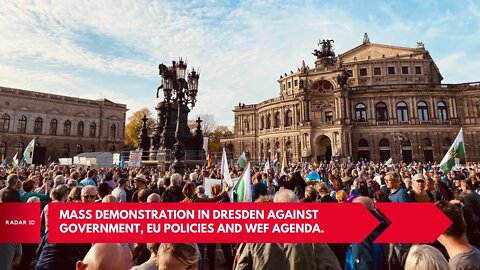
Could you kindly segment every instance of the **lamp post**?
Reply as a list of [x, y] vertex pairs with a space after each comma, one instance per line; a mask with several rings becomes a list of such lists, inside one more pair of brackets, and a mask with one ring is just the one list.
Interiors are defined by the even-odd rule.
[[163, 64], [159, 64], [159, 74], [162, 79], [162, 85], [157, 89], [163, 89], [164, 96], [167, 106], [171, 102], [177, 106], [177, 114], [175, 136], [176, 142], [173, 146], [174, 156], [175, 157], [173, 165], [175, 172], [183, 174], [185, 166], [182, 162], [182, 160], [185, 155], [185, 147], [182, 141], [180, 129], [180, 118], [182, 106], [187, 106], [190, 104], [192, 109], [195, 106], [197, 93], [198, 93], [198, 86], [199, 74], [193, 69], [187, 76], [187, 64], [181, 59], [177, 62], [172, 60], [172, 66], [168, 67]]

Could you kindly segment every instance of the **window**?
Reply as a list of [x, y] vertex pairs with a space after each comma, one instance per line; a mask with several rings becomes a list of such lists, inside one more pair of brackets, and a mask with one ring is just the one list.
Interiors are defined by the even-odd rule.
[[268, 114], [266, 120], [266, 129], [270, 129], [271, 125], [271, 114]]
[[83, 152], [83, 146], [81, 144], [77, 144], [76, 147], [76, 154], [79, 154]]
[[22, 116], [18, 121], [18, 125], [17, 132], [20, 133], [26, 133], [27, 120], [26, 116]]
[[416, 75], [421, 74], [422, 74], [422, 71], [420, 66], [416, 66], [415, 69], [415, 74], [418, 74]]
[[333, 122], [333, 112], [329, 111], [325, 112], [325, 120], [328, 124], [329, 123]]
[[409, 70], [408, 66], [403, 66], [402, 69], [402, 74], [409, 74]]
[[374, 71], [373, 69], [374, 73], [374, 75], [381, 75], [381, 68], [379, 67], [374, 67]]
[[70, 136], [71, 134], [71, 124], [70, 120], [66, 120], [68, 121], [65, 121], [64, 126], [64, 136]]
[[260, 130], [263, 130], [264, 128], [264, 116], [261, 116], [260, 125]]
[[447, 121], [448, 119], [447, 108], [446, 104], [442, 101], [438, 101], [440, 102], [437, 102], [437, 107], [438, 117], [440, 120], [441, 121]]
[[95, 137], [96, 135], [96, 123], [94, 122], [92, 122], [90, 126], [89, 135], [91, 137]]
[[116, 126], [117, 125], [113, 124], [110, 126], [110, 132], [111, 138], [115, 138], [117, 137]]
[[426, 103], [422, 101], [417, 103], [417, 111], [418, 117], [420, 121], [428, 121], [429, 119], [428, 111], [428, 107]]
[[285, 119], [285, 126], [288, 127], [292, 125], [293, 119], [292, 112], [293, 111], [289, 110], [286, 112]]
[[84, 123], [85, 122], [81, 121], [77, 124], [77, 136], [83, 137], [84, 131]]
[[283, 90], [286, 90], [286, 84], [283, 84]]
[[382, 102], [380, 102], [376, 104], [376, 121], [383, 122], [388, 121], [388, 113], [386, 104]]
[[280, 113], [278, 112], [275, 113], [274, 124], [274, 128], [278, 128], [280, 125]]
[[347, 73], [348, 77], [353, 77], [353, 70], [347, 70]]
[[407, 122], [408, 120], [408, 108], [405, 102], [402, 101], [397, 104], [397, 118], [399, 122]]
[[50, 122], [50, 126], [49, 133], [51, 135], [57, 135], [57, 121], [56, 119], [52, 119]]
[[298, 86], [298, 80], [294, 80], [294, 85], [295, 87]]
[[426, 146], [432, 146], [432, 143], [430, 139], [429, 138], [425, 138], [423, 142], [423, 145]]
[[368, 147], [368, 141], [365, 139], [360, 139], [358, 143], [358, 147]]
[[395, 67], [388, 67], [388, 74], [390, 75], [394, 75], [395, 73]]
[[15, 146], [15, 151], [19, 156], [20, 154], [19, 160], [20, 158], [23, 154], [24, 150], [24, 144], [22, 142], [18, 142]]
[[93, 143], [90, 147], [90, 152], [95, 152], [95, 146]]
[[367, 69], [365, 68], [361, 68], [359, 71], [360, 76], [367, 76]]
[[291, 82], [288, 82], [288, 87], [290, 90], [291, 86]]
[[9, 131], [10, 117], [8, 114], [4, 114], [1, 119], [0, 130], [0, 132], [7, 132]]
[[248, 132], [250, 131], [249, 122], [247, 119], [244, 121], [245, 131]]
[[64, 144], [63, 149], [63, 157], [69, 157], [70, 148], [69, 144]]
[[41, 134], [42, 132], [43, 121], [42, 118], [38, 117], [37, 117], [34, 122], [34, 134]]
[[364, 104], [360, 103], [358, 104], [357, 104], [355, 108], [356, 116], [356, 121], [359, 122], [366, 122], [366, 117], [367, 119], [366, 112], [366, 106]]

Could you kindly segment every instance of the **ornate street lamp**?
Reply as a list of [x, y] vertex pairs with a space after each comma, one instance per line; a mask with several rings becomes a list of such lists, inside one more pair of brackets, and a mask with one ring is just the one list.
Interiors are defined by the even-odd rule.
[[167, 107], [170, 102], [177, 105], [177, 118], [175, 134], [176, 143], [173, 146], [175, 159], [173, 165], [175, 172], [183, 174], [185, 166], [182, 162], [182, 160], [185, 155], [185, 147], [182, 141], [180, 129], [180, 118], [182, 106], [188, 106], [189, 103], [192, 109], [195, 106], [197, 93], [198, 93], [198, 86], [199, 74], [194, 69], [187, 75], [187, 64], [181, 59], [177, 62], [172, 60], [172, 66], [168, 67], [163, 64], [159, 64], [159, 74], [162, 78], [162, 85], [157, 89], [163, 89], [164, 96]]

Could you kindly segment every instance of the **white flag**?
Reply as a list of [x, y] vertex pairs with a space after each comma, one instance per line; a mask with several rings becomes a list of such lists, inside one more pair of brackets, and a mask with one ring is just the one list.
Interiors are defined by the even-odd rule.
[[270, 169], [270, 165], [268, 160], [267, 160], [264, 165], [264, 172], [268, 174]]
[[35, 145], [35, 139], [37, 138], [34, 138], [27, 146], [23, 154], [23, 158], [25, 165], [31, 165], [33, 162], [34, 149]]
[[226, 153], [225, 148], [223, 148], [222, 158], [221, 165], [221, 174], [223, 175], [224, 179], [229, 186], [232, 186], [229, 169]]

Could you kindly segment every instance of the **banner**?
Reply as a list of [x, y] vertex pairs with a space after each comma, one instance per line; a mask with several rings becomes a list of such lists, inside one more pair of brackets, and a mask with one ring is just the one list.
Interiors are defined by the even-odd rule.
[[143, 151], [130, 151], [129, 160], [128, 165], [131, 167], [139, 167], [141, 166], [142, 152]]
[[113, 165], [119, 165], [120, 163], [120, 153], [114, 153], [113, 156]]
[[59, 158], [59, 164], [62, 165], [70, 165], [74, 164], [72, 162], [72, 158]]

